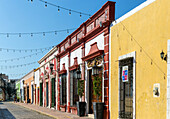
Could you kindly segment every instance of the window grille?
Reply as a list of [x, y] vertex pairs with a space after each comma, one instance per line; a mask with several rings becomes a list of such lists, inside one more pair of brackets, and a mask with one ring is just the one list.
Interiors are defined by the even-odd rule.
[[[119, 91], [119, 118], [128, 119], [133, 119], [133, 58], [129, 58], [124, 60], [119, 61], [120, 75], [119, 82], [120, 86]], [[128, 66], [128, 80], [127, 82], [123, 82], [122, 79], [122, 74], [123, 66]]]
[[79, 101], [78, 90], [78, 79], [76, 79], [76, 70], [74, 70], [70, 72], [70, 106], [76, 106], [76, 102]]
[[67, 101], [67, 97], [66, 93], [67, 87], [66, 88], [67, 84], [67, 81], [66, 76], [63, 76], [67, 74], [62, 74], [61, 76], [61, 80], [60, 91], [60, 95], [61, 93], [60, 98], [60, 104], [62, 105], [66, 105]]

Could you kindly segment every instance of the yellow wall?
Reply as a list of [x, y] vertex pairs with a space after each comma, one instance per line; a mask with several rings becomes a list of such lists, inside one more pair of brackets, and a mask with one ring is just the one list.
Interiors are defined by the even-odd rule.
[[[119, 66], [118, 57], [132, 52], [136, 50], [136, 119], [166, 119], [166, 106], [167, 80], [166, 76], [167, 72], [167, 63], [160, 58], [160, 54], [162, 50], [167, 54], [167, 40], [170, 40], [170, 0], [156, 0], [156, 1], [132, 15], [116, 25], [111, 27], [111, 82], [110, 86], [111, 90], [110, 95], [111, 105], [110, 115], [111, 119], [118, 119], [118, 107], [119, 109], [118, 103], [119, 99], [118, 98], [118, 70]], [[160, 97], [153, 97], [153, 84], [160, 83]], [[143, 49], [141, 53], [140, 49], [141, 49], [137, 42], [141, 45]], [[131, 40], [131, 33], [135, 39]], [[147, 56], [147, 54], [151, 57], [151, 59]], [[151, 60], [152, 58], [153, 62], [151, 65]], [[163, 71], [165, 74], [165, 80], [164, 76]], [[124, 29], [123, 24], [125, 27]]]

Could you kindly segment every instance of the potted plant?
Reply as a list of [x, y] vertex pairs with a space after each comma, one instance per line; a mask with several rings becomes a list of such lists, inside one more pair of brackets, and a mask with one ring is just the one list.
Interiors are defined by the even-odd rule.
[[82, 96], [84, 96], [84, 80], [78, 80], [78, 94], [80, 98], [80, 100], [81, 101], [77, 102], [77, 114], [80, 116], [85, 116], [86, 104], [86, 102], [82, 102]]
[[97, 76], [94, 76], [93, 83], [93, 93], [97, 98], [97, 102], [93, 102], [94, 117], [96, 119], [103, 119], [104, 107], [104, 103], [100, 102], [99, 101], [100, 96], [102, 95], [101, 90], [102, 92], [102, 82], [101, 77]]

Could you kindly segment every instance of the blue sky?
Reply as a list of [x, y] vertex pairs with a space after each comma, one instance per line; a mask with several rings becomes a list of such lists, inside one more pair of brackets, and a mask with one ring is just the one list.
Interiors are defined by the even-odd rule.
[[[77, 28], [84, 22], [89, 18], [83, 15], [80, 19], [80, 15], [72, 12], [71, 16], [67, 11], [60, 9], [60, 12], [58, 12], [58, 8], [48, 5], [47, 8], [43, 7], [46, 5], [38, 0], [33, 0], [33, 2], [26, 0], [0, 0], [0, 33], [8, 33], [39, 32], [52, 31], [66, 29]], [[47, 47], [56, 45], [68, 36], [73, 31], [69, 31], [69, 33], [65, 32], [57, 33], [57, 35], [53, 34], [45, 34], [45, 36], [41, 35], [43, 34], [37, 35], [33, 35], [33, 38], [29, 35], [13, 36], [0, 35], [0, 48], [19, 49], [35, 49]], [[10, 66], [30, 63], [32, 62], [36, 62], [46, 54], [49, 51], [47, 50], [44, 52], [24, 59], [20, 59], [16, 61], [0, 62], [0, 73], [4, 73], [10, 76], [8, 77], [14, 79], [21, 78], [23, 75], [23, 73], [27, 73], [33, 69], [38, 67], [40, 65], [37, 63], [27, 66], [12, 68], [1, 68], [1, 66]], [[106, 0], [45, 0], [48, 2], [70, 9], [86, 13], [93, 15], [97, 11], [108, 1]], [[120, 17], [146, 0], [114, 0], [116, 3], [116, 19]], [[27, 56], [31, 54], [35, 54], [37, 51], [31, 52], [17, 52], [1, 50], [0, 53], [0, 60], [5, 60], [10, 59]]]

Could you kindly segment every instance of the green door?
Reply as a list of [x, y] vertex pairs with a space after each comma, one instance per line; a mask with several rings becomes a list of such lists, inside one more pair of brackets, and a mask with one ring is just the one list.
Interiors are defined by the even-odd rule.
[[54, 104], [55, 100], [54, 102], [55, 98], [55, 79], [53, 77], [51, 81], [51, 85], [52, 91], [51, 90], [52, 95], [51, 99], [52, 97], [51, 101], [52, 99], [52, 105], [50, 106], [54, 107]]
[[40, 106], [44, 105], [43, 104], [43, 94], [42, 85], [44, 84], [40, 83]]

